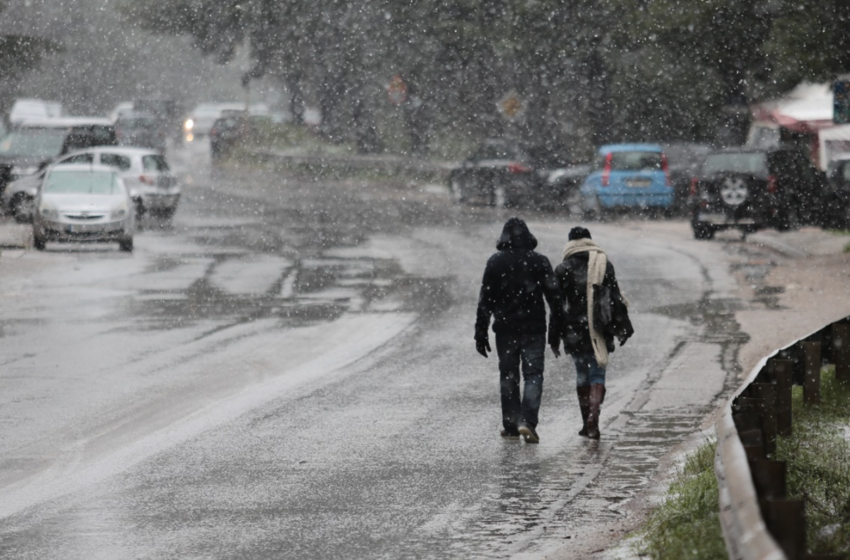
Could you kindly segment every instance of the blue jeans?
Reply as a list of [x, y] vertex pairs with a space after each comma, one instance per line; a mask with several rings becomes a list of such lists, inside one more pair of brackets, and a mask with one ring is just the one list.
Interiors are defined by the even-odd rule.
[[606, 369], [598, 365], [594, 353], [588, 354], [577, 354], [572, 356], [576, 369], [576, 381], [577, 387], [584, 387], [593, 384], [605, 384], [605, 377]]
[[[520, 335], [496, 333], [496, 348], [499, 359], [501, 402], [503, 418], [503, 425], [506, 430], [515, 430], [520, 423], [524, 423], [535, 429], [538, 423], [538, 412], [540, 407], [542, 392], [546, 338], [545, 334], [532, 334]], [[519, 384], [520, 378], [520, 363], [524, 380], [524, 385], [521, 401]]]

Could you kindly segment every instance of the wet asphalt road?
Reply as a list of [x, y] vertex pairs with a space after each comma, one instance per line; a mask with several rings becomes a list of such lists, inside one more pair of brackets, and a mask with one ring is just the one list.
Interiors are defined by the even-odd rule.
[[[110, 246], [48, 246], [46, 253], [5, 251], [0, 267], [0, 558], [36, 559], [201, 558], [537, 558], [622, 515], [622, 508], [647, 488], [662, 456], [691, 433], [730, 387], [738, 347], [746, 338], [734, 322], [734, 285], [717, 246], [659, 235], [631, 222], [592, 225], [593, 237], [607, 249], [632, 305], [637, 336], [613, 354], [600, 443], [579, 438], [572, 366], [548, 353], [538, 446], [501, 440], [496, 360], [477, 356], [471, 336], [479, 278], [508, 212], [486, 208], [457, 208], [439, 187], [308, 179], [254, 171], [210, 168], [202, 145], [171, 154], [185, 181], [184, 199], [172, 225], [146, 224], [129, 256]], [[542, 251], [555, 263], [574, 221], [561, 215], [525, 213]]]

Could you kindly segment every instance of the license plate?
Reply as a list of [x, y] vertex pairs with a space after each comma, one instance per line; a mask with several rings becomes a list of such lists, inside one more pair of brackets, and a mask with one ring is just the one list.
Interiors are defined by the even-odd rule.
[[651, 180], [647, 179], [634, 179], [632, 180], [626, 180], [625, 182], [626, 186], [631, 187], [649, 187], [651, 184]]
[[712, 223], [725, 223], [727, 220], [725, 214], [719, 213], [700, 213], [699, 218], [700, 221]]

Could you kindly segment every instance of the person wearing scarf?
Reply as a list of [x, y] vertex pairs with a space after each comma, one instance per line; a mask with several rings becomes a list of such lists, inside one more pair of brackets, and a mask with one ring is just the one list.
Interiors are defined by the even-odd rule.
[[[609, 262], [605, 251], [592, 240], [589, 230], [578, 225], [569, 232], [568, 241], [563, 251], [563, 262], [556, 267], [555, 272], [560, 288], [560, 302], [563, 310], [560, 334], [563, 339], [565, 352], [572, 356], [576, 369], [577, 394], [584, 426], [578, 434], [593, 439], [600, 439], [599, 416], [605, 393], [605, 376], [610, 352], [614, 351], [614, 337], [618, 338], [621, 345], [634, 333], [626, 311], [628, 303], [620, 292], [613, 265]], [[607, 288], [615, 310], [613, 324], [603, 326], [594, 325], [594, 286]]]
[[[542, 393], [545, 348], [547, 341], [546, 303], [549, 307], [548, 343], [556, 357], [560, 355], [559, 327], [561, 323], [557, 281], [548, 258], [534, 251], [538, 243], [522, 219], [513, 216], [506, 222], [496, 247], [498, 251], [487, 260], [479, 296], [475, 332], [476, 350], [485, 357], [491, 351], [488, 332], [491, 318], [499, 361], [502, 417], [501, 437], [515, 439], [522, 435], [526, 443], [540, 443], [536, 429]], [[520, 400], [520, 363], [524, 381], [523, 394]]]

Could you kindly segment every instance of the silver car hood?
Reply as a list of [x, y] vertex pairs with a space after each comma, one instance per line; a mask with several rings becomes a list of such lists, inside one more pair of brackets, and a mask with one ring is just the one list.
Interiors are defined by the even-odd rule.
[[127, 201], [126, 195], [122, 193], [110, 195], [98, 194], [50, 194], [44, 193], [42, 196], [42, 202], [50, 205], [59, 211], [66, 212], [96, 212], [109, 211]]

